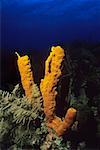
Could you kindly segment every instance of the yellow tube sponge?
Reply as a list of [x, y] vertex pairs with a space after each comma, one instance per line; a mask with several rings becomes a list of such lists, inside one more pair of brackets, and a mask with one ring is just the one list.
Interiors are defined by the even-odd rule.
[[51, 49], [50, 55], [47, 59], [45, 63], [45, 74], [44, 79], [42, 79], [40, 84], [40, 88], [43, 98], [44, 112], [48, 121], [52, 120], [54, 118], [55, 114], [56, 101], [55, 100], [57, 94], [56, 87], [59, 80], [59, 78], [61, 75], [61, 66], [65, 55], [64, 54], [64, 50], [59, 46], [54, 47], [54, 45]]
[[61, 136], [70, 129], [74, 122], [76, 116], [77, 110], [71, 107], [71, 108], [68, 109], [66, 114], [64, 120], [60, 120], [62, 119], [56, 116], [54, 118], [52, 121], [47, 123], [47, 125], [48, 127], [53, 129], [59, 137], [60, 136]]
[[42, 94], [43, 100], [44, 112], [46, 116], [48, 129], [51, 128], [55, 131], [58, 136], [60, 136], [62, 135], [70, 128], [74, 121], [74, 119], [76, 115], [76, 109], [72, 108], [70, 108], [68, 109], [64, 119], [63, 121], [60, 117], [57, 117], [55, 113], [56, 105], [56, 96], [57, 94], [56, 87], [59, 80], [59, 78], [61, 75], [61, 68], [63, 60], [65, 55], [64, 54], [64, 50], [59, 46], [55, 46], [57, 47], [52, 47], [51, 50], [50, 55], [47, 59], [45, 63], [45, 75], [43, 80], [42, 78], [40, 85], [40, 89]]
[[18, 57], [17, 64], [18, 64], [18, 68], [20, 73], [22, 85], [24, 90], [25, 90], [25, 94], [30, 101], [32, 98], [32, 91], [34, 82], [33, 75], [31, 70], [31, 66], [29, 58], [27, 55], [20, 57], [18, 53], [16, 51], [16, 53]]
[[69, 108], [67, 111], [67, 112], [64, 119], [61, 124], [60, 124], [58, 128], [55, 129], [56, 132], [58, 136], [59, 136], [63, 135], [66, 131], [68, 131], [70, 127], [71, 127], [74, 122], [76, 116], [77, 110], [73, 108]]

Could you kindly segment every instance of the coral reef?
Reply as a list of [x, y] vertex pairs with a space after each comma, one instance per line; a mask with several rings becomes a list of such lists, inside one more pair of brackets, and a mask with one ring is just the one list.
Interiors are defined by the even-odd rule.
[[[71, 58], [66, 51], [59, 46], [53, 47], [51, 48], [51, 52], [45, 63], [45, 75], [40, 84], [40, 90], [34, 82], [33, 74], [31, 70], [31, 66], [30, 61], [28, 56], [20, 57], [18, 53], [16, 53], [18, 57], [18, 61], [17, 61], [22, 83], [21, 86], [18, 83], [14, 88], [8, 89], [6, 91], [0, 90], [0, 149], [3, 150], [9, 149], [10, 150], [16, 149], [47, 150], [53, 149], [68, 150], [78, 150], [91, 149], [100, 150], [100, 90], [100, 67], [95, 63], [93, 59], [90, 59], [91, 56], [85, 57], [77, 55], [80, 59], [76, 58]], [[60, 111], [59, 106], [64, 111], [59, 114], [57, 111]], [[67, 72], [63, 72], [62, 68], [64, 65], [64, 70]], [[23, 94], [22, 86], [25, 91]], [[88, 73], [85, 71], [88, 70]], [[92, 84], [93, 90], [91, 87]], [[64, 106], [61, 102], [63, 102]]]

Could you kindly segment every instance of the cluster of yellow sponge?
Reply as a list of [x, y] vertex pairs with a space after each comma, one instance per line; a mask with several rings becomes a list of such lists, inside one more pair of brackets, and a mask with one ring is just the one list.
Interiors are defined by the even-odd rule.
[[[64, 49], [59, 46], [54, 47], [54, 45], [51, 49], [51, 50], [50, 54], [45, 63], [45, 74], [44, 79], [41, 80], [40, 87], [41, 92], [43, 99], [43, 103], [44, 111], [46, 118], [47, 122], [47, 126], [50, 128], [53, 128], [57, 134], [59, 136], [63, 135], [71, 126], [73, 124], [75, 116], [76, 116], [76, 109], [72, 108], [69, 108], [66, 113], [64, 120], [56, 116], [55, 109], [56, 111], [56, 100], [57, 92], [56, 87], [57, 89], [57, 84], [62, 73], [61, 71], [62, 63], [64, 59], [65, 54], [64, 53]], [[26, 56], [20, 57], [17, 52], [18, 58], [18, 66], [21, 77], [22, 84], [25, 91], [25, 93], [28, 99], [32, 100], [32, 87], [34, 83], [33, 76], [32, 74], [30, 61], [28, 57], [29, 56]]]

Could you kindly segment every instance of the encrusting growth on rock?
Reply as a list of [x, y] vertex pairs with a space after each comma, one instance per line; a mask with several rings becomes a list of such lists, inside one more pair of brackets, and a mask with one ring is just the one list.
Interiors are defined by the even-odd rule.
[[63, 135], [71, 126], [73, 124], [75, 116], [76, 116], [76, 109], [72, 108], [69, 108], [67, 111], [66, 116], [65, 114], [65, 118], [62, 122], [61, 118], [57, 117], [55, 113], [56, 105], [56, 100], [57, 92], [56, 90], [57, 84], [62, 73], [61, 74], [61, 69], [62, 63], [64, 59], [65, 53], [64, 55], [64, 50], [59, 46], [54, 47], [54, 45], [51, 49], [51, 51], [50, 55], [47, 59], [45, 63], [45, 75], [43, 80], [42, 78], [40, 85], [40, 89], [42, 94], [43, 100], [44, 112], [46, 116], [47, 121], [47, 125], [49, 128], [53, 128], [57, 134], [59, 136]]
[[24, 90], [25, 90], [25, 94], [27, 98], [31, 101], [32, 97], [32, 91], [34, 83], [33, 74], [31, 70], [31, 66], [29, 58], [27, 55], [20, 57], [18, 53], [16, 51], [17, 57], [18, 55], [18, 60], [17, 61], [18, 67], [20, 74], [21, 78], [21, 82]]

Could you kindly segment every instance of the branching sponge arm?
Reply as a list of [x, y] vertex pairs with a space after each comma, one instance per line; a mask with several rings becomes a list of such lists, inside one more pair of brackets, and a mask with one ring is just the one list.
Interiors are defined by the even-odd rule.
[[77, 109], [71, 108], [70, 107], [67, 111], [67, 112], [64, 119], [60, 125], [56, 130], [57, 135], [59, 136], [63, 135], [66, 131], [68, 131], [73, 124], [76, 116], [77, 111], [75, 110]]

